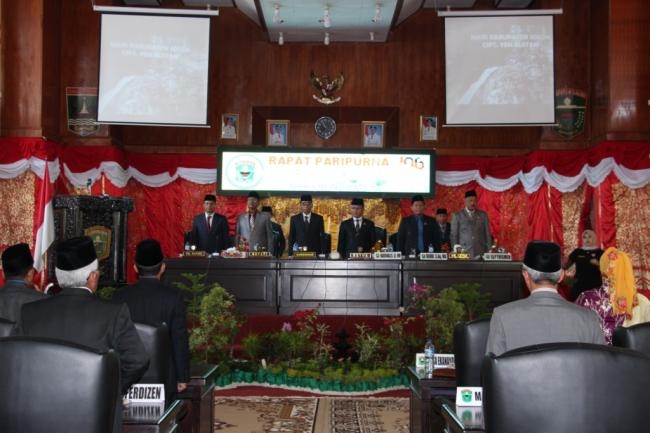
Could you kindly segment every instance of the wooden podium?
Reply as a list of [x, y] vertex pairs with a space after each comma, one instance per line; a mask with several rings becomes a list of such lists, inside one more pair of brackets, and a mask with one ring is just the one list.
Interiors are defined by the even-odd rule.
[[[55, 243], [70, 238], [85, 235], [90, 236], [94, 242], [101, 274], [100, 285], [117, 287], [126, 283], [127, 216], [133, 209], [133, 203], [132, 198], [103, 196], [91, 196], [77, 195], [75, 196], [55, 196], [53, 201], [55, 230]], [[48, 255], [48, 277], [51, 282], [55, 280], [54, 272], [56, 256], [55, 248], [50, 248]]]

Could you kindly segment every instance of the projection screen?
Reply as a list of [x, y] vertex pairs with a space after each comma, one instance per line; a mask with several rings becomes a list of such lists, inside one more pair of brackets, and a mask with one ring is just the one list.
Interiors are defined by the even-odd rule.
[[446, 124], [455, 126], [494, 125], [555, 124], [554, 95], [553, 17], [549, 15], [533, 16], [491, 16], [445, 17], [446, 110]]
[[209, 17], [102, 13], [101, 19], [100, 64], [98, 98], [98, 122], [112, 124], [147, 124], [163, 126], [207, 126], [207, 109], [210, 21]]

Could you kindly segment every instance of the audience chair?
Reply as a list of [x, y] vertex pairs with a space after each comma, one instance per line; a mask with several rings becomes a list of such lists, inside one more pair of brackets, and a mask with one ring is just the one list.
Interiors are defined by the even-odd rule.
[[2, 318], [0, 318], [0, 338], [9, 336], [15, 324], [15, 322]]
[[614, 330], [613, 337], [613, 345], [619, 347], [631, 349], [650, 355], [650, 322], [646, 322], [629, 327], [618, 327]]
[[164, 323], [158, 326], [154, 326], [136, 322], [135, 327], [148, 355], [150, 359], [149, 367], [145, 372], [139, 383], [161, 383], [165, 385], [165, 389], [166, 399], [168, 399], [176, 392], [176, 387], [173, 382], [171, 356], [171, 343], [167, 325]]
[[583, 433], [627, 433], [647, 431], [648, 427], [646, 394], [650, 386], [650, 356], [634, 351], [609, 346], [583, 343], [553, 343], [516, 349], [498, 356], [488, 355], [484, 360], [482, 368], [483, 396], [483, 416], [486, 433], [541, 433], [560, 432]]
[[388, 237], [388, 242], [392, 247], [394, 252], [395, 251], [399, 251], [398, 246], [398, 240], [397, 242], [398, 233], [393, 233], [389, 236]]
[[481, 368], [485, 353], [489, 331], [490, 321], [488, 317], [467, 322], [460, 322], [455, 325], [453, 337], [453, 349], [455, 357], [456, 373], [456, 380], [457, 386], [481, 386]]
[[15, 337], [0, 338], [0, 416], [0, 432], [5, 433], [68, 433], [73, 432], [96, 433], [111, 433], [119, 431], [121, 414], [119, 355], [112, 351], [100, 353], [86, 347], [60, 340], [32, 337]]
[[329, 233], [322, 233], [321, 238], [321, 250], [323, 254], [329, 255], [332, 250], [332, 243], [331, 234]]
[[384, 246], [388, 245], [387, 244], [387, 230], [384, 228], [379, 226], [375, 226], [375, 235], [376, 241], [381, 241]]

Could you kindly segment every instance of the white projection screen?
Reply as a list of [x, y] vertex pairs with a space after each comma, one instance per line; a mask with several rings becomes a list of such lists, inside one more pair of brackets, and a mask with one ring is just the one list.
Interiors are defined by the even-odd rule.
[[452, 126], [493, 125], [530, 125], [555, 123], [554, 94], [554, 58], [553, 17], [549, 15], [530, 16], [493, 16], [445, 17], [446, 111], [446, 124]]
[[210, 23], [209, 17], [156, 15], [117, 14], [102, 13], [101, 20], [100, 62], [98, 98], [98, 122], [112, 124], [138, 124], [168, 126], [207, 126], [207, 107]]

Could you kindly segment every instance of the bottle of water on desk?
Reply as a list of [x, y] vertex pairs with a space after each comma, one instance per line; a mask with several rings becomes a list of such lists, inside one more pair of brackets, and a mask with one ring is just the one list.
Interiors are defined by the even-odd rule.
[[432, 339], [428, 339], [426, 343], [424, 348], [425, 366], [424, 371], [427, 378], [431, 378], [433, 376], [434, 368], [434, 362], [435, 348]]

